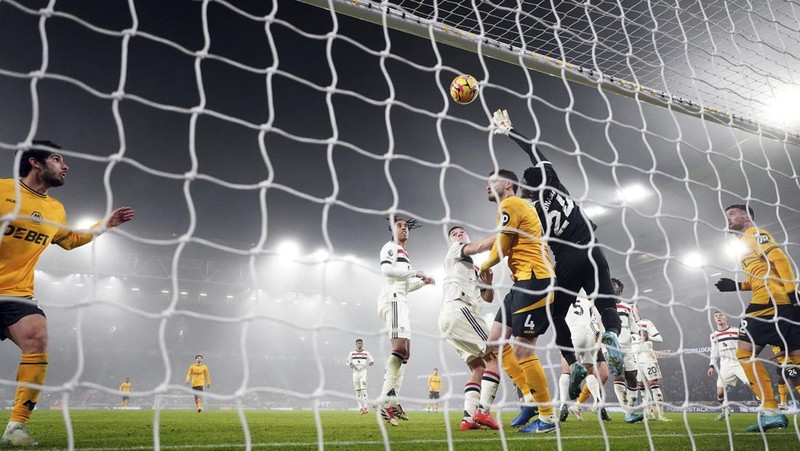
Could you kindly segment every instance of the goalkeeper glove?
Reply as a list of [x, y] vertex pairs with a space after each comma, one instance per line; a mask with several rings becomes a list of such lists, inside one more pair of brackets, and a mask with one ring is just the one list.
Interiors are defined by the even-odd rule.
[[499, 109], [493, 113], [492, 122], [495, 127], [494, 132], [495, 134], [499, 134], [508, 135], [513, 128], [513, 126], [509, 116], [507, 110], [503, 109]]
[[740, 287], [738, 283], [733, 280], [729, 278], [721, 278], [715, 285], [717, 289], [721, 292], [738, 291]]

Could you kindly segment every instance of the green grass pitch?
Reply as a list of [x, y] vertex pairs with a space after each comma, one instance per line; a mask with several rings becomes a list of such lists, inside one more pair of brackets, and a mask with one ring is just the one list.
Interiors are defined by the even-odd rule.
[[[244, 411], [253, 449], [317, 449], [320, 436], [326, 449], [378, 450], [385, 449], [382, 431], [374, 412], [362, 416], [352, 411], [321, 411], [319, 415], [320, 431], [316, 427], [314, 411]], [[800, 435], [797, 418], [791, 418], [789, 429], [770, 430], [765, 435], [741, 432], [755, 419], [755, 414], [734, 414], [731, 418], [732, 436], [728, 435], [726, 423], [715, 421], [715, 414], [692, 413], [687, 415], [688, 429], [682, 414], [668, 414], [673, 421], [669, 423], [653, 422], [649, 424], [652, 448], [658, 450], [683, 450], [692, 448], [689, 429], [694, 439], [694, 447], [701, 450], [730, 449], [729, 437], [733, 437], [733, 448], [752, 451], [757, 449], [800, 450]], [[560, 434], [523, 435], [510, 428], [503, 431], [480, 430], [463, 432], [458, 430], [459, 412], [453, 411], [449, 418], [454, 450], [500, 450], [504, 439], [509, 450], [557, 449], [557, 440], [562, 440], [563, 449], [597, 450], [605, 448], [604, 433], [594, 414], [587, 413], [582, 423], [571, 417], [562, 425]], [[75, 448], [85, 450], [152, 449], [154, 445], [153, 431], [154, 411], [90, 410], [70, 412]], [[161, 449], [245, 449], [245, 436], [238, 413], [234, 411], [211, 410], [200, 413], [170, 410], [160, 412], [159, 431]], [[387, 427], [386, 431], [392, 450], [436, 450], [449, 449], [444, 413], [409, 412], [410, 420], [401, 423], [399, 427]], [[61, 411], [37, 411], [29, 425], [29, 431], [40, 441], [38, 449], [65, 449], [69, 446], [67, 432]], [[645, 424], [624, 424], [622, 414], [611, 413], [613, 421], [603, 423], [611, 450], [640, 450], [651, 449]], [[513, 418], [513, 412], [507, 410], [501, 419], [506, 424]]]

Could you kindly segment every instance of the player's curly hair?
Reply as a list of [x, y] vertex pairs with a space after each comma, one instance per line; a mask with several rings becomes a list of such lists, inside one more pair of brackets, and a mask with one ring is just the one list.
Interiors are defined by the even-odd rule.
[[620, 294], [622, 293], [624, 289], [624, 285], [619, 279], [615, 278], [611, 278], [612, 285], [615, 284], [619, 286], [620, 290]]
[[413, 230], [416, 229], [421, 228], [423, 224], [418, 220], [410, 216], [404, 217], [397, 215], [391, 215], [384, 218], [391, 223], [388, 228], [391, 233], [393, 230], [392, 225], [398, 221], [403, 220], [407, 225], [409, 230]]

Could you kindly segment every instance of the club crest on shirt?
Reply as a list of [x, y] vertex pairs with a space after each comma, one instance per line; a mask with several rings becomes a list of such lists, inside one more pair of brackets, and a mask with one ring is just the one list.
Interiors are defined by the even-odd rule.
[[389, 257], [393, 256], [393, 252], [392, 250], [388, 250], [388, 256], [391, 256]]
[[759, 234], [757, 237], [757, 240], [758, 244], [764, 244], [768, 242], [769, 242], [769, 236], [763, 234]]
[[31, 215], [31, 220], [35, 223], [41, 223], [43, 219], [41, 213], [37, 211], [34, 211]]

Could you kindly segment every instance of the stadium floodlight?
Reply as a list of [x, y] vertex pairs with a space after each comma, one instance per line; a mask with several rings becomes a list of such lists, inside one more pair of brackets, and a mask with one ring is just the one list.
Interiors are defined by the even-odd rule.
[[585, 215], [591, 218], [595, 218], [603, 215], [607, 213], [608, 209], [604, 207], [600, 206], [592, 205], [594, 206], [589, 206], [582, 208]]
[[653, 289], [647, 289], [642, 291], [644, 292], [642, 293], [649, 293], [653, 291]]
[[199, 296], [202, 297], [206, 297], [207, 295], [207, 293], [199, 293]]
[[690, 252], [685, 255], [681, 260], [687, 266], [695, 268], [703, 266], [704, 262], [702, 255], [698, 252]]
[[354, 254], [348, 254], [343, 257], [343, 258], [345, 261], [353, 263], [356, 263], [358, 259]]
[[141, 290], [137, 287], [133, 287], [132, 286], [131, 291], [138, 291]]
[[313, 260], [319, 262], [323, 262], [329, 259], [330, 255], [329, 251], [327, 249], [321, 248], [313, 252], [311, 256]]
[[188, 296], [188, 292], [186, 291], [180, 291], [180, 295], [186, 296], [187, 294]]
[[78, 230], [88, 230], [99, 221], [95, 218], [85, 217], [79, 219], [79, 220], [75, 222], [73, 227]]
[[800, 86], [790, 86], [783, 89], [776, 89], [774, 97], [766, 102], [767, 106], [767, 121], [771, 122], [779, 126], [787, 127], [796, 125], [800, 119]]
[[161, 290], [161, 293], [165, 294], [169, 294], [169, 290]]
[[287, 240], [280, 242], [276, 249], [277, 253], [281, 256], [287, 259], [293, 260], [297, 258], [300, 254], [301, 250], [299, 245], [297, 242], [290, 240]]
[[616, 193], [616, 200], [621, 203], [627, 203], [625, 204], [635, 203], [652, 195], [652, 191], [648, 189], [641, 184], [637, 183], [633, 183], [621, 189], [618, 189]]
[[743, 255], [747, 250], [747, 245], [740, 241], [739, 239], [731, 237], [725, 241], [725, 250], [728, 255], [733, 258], [737, 259]]

